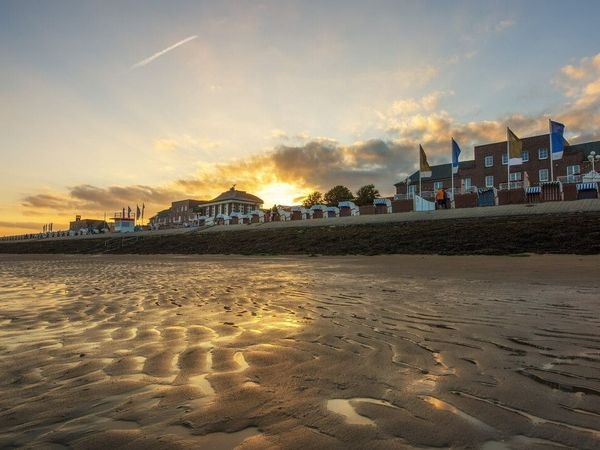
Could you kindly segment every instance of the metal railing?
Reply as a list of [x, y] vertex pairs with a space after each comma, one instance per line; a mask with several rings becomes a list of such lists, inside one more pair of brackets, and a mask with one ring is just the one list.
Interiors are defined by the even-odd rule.
[[[473, 193], [477, 193], [477, 186], [471, 186], [466, 188], [456, 188], [452, 189], [450, 188], [444, 190], [451, 196], [458, 195]], [[419, 195], [417, 191], [416, 193], [400, 194], [394, 194], [394, 200], [412, 200], [415, 195]], [[435, 198], [436, 194], [436, 191], [422, 191], [420, 196], [423, 198]]]
[[525, 186], [523, 181], [512, 181], [509, 183], [500, 183], [499, 185], [499, 189], [497, 190], [508, 190], [519, 189], [523, 189]]
[[566, 176], [562, 176], [556, 177], [556, 181], [560, 181], [563, 184], [570, 184], [581, 183], [583, 180], [583, 175], [568, 175]]

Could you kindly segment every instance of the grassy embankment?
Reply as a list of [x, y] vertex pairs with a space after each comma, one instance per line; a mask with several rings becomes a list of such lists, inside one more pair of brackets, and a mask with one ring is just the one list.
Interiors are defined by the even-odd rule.
[[549, 253], [600, 254], [600, 213], [586, 213], [443, 220], [343, 226], [303, 227], [272, 229], [250, 229], [246, 230], [155, 236], [0, 243], [0, 253], [12, 253], [91, 254], [98, 253], [131, 254], [242, 254], [248, 255], [273, 254], [317, 254], [328, 255], [361, 254], [367, 255], [380, 254], [494, 254]]

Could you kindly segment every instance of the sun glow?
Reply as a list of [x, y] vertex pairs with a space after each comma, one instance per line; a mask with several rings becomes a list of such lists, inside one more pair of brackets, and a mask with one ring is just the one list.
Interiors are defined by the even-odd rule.
[[299, 187], [288, 183], [274, 182], [263, 187], [255, 194], [264, 200], [264, 207], [269, 207], [276, 204], [279, 205], [291, 205], [298, 204], [298, 198], [306, 196], [310, 193], [310, 189]]

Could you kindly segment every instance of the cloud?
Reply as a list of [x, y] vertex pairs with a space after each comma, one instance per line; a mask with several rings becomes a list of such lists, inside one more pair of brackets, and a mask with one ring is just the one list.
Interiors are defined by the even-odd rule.
[[288, 140], [289, 136], [287, 132], [283, 130], [279, 129], [272, 129], [270, 135], [270, 139], [277, 140]]
[[495, 25], [494, 30], [494, 31], [499, 32], [501, 32], [507, 29], [511, 28], [517, 24], [514, 20], [504, 19], [506, 20], [502, 20]]
[[[460, 121], [442, 107], [444, 98], [453, 92], [434, 91], [425, 96], [391, 101], [388, 110], [374, 112], [373, 122], [385, 139], [366, 139], [346, 145], [327, 137], [311, 137], [307, 134], [297, 135], [285, 133], [290, 139], [266, 152], [256, 153], [247, 157], [216, 164], [202, 163], [194, 177], [183, 178], [158, 187], [140, 185], [99, 187], [85, 184], [72, 187], [62, 193], [42, 193], [28, 196], [22, 200], [25, 212], [47, 213], [53, 211], [65, 214], [86, 213], [95, 214], [120, 210], [123, 206], [145, 202], [150, 214], [169, 206], [171, 201], [184, 198], [209, 199], [235, 184], [241, 189], [256, 193], [262, 191], [265, 186], [281, 183], [297, 187], [299, 193], [311, 189], [326, 190], [337, 184], [344, 184], [354, 190], [362, 185], [373, 183], [384, 195], [393, 192], [393, 184], [416, 169], [418, 144], [423, 144], [430, 160], [434, 164], [449, 162], [449, 138], [454, 137], [462, 147], [465, 159], [472, 157], [473, 145], [504, 140], [506, 125], [510, 125], [520, 137], [547, 132], [548, 113], [532, 114], [511, 114], [490, 120]], [[565, 122], [571, 143], [600, 139], [600, 54], [563, 67], [555, 85], [565, 92], [567, 101], [553, 113], [552, 118]], [[165, 138], [161, 144], [166, 148], [179, 148], [187, 140]], [[283, 137], [282, 130], [274, 130]]]
[[576, 138], [581, 141], [600, 138], [600, 53], [593, 56], [581, 58], [577, 64], [570, 64], [562, 67], [560, 74], [554, 81], [555, 86], [564, 92], [569, 101], [563, 107], [559, 118], [564, 121], [570, 131], [574, 133]]
[[154, 143], [154, 147], [157, 151], [166, 152], [172, 151], [176, 150], [178, 146], [178, 142], [174, 139], [164, 138], [159, 138], [161, 139], [157, 139]]
[[159, 152], [172, 152], [177, 150], [184, 151], [202, 151], [211, 150], [219, 148], [223, 145], [223, 141], [206, 138], [196, 138], [186, 134], [177, 138], [167, 137], [160, 138], [155, 140], [153, 145], [155, 150]]
[[106, 212], [110, 217], [114, 211], [119, 211], [124, 207], [130, 206], [134, 208], [136, 204], [145, 203], [148, 212], [154, 212], [170, 205], [171, 201], [190, 195], [178, 186], [153, 187], [141, 185], [119, 186], [99, 187], [87, 184], [83, 184], [68, 188], [66, 192], [49, 194], [45, 193], [26, 196], [22, 201], [23, 213], [30, 216], [50, 216], [67, 218], [79, 214], [95, 218], [102, 216]]
[[431, 112], [438, 108], [440, 99], [446, 95], [452, 94], [452, 92], [447, 93], [439, 91], [435, 91], [422, 97], [419, 99], [410, 98], [396, 101], [392, 104], [391, 110], [394, 114], [402, 116], [405, 115], [409, 115], [419, 111]]
[[46, 223], [38, 222], [34, 222], [12, 221], [0, 221], [0, 228], [8, 228], [21, 229], [28, 230], [41, 231], [43, 226]]
[[155, 53], [149, 57], [137, 62], [130, 67], [130, 71], [140, 67], [147, 65], [161, 56], [173, 50], [178, 47], [187, 43], [197, 38], [197, 35], [192, 35], [160, 51]]

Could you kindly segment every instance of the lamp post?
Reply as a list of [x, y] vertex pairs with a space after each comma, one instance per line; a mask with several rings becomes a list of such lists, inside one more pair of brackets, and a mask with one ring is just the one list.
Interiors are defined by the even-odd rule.
[[595, 172], [595, 162], [600, 162], [600, 155], [596, 155], [596, 153], [595, 151], [591, 151], [588, 156], [587, 159], [591, 162], [592, 166], [592, 172]]

